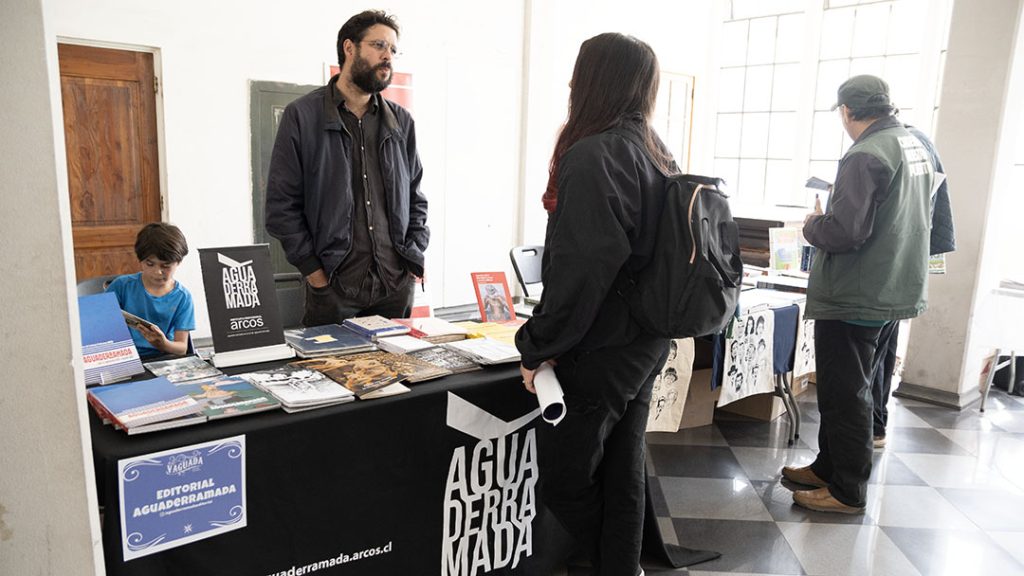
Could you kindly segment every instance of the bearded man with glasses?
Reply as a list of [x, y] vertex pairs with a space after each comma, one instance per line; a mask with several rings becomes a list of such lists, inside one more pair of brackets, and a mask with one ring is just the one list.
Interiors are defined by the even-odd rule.
[[336, 44], [341, 71], [321, 87], [289, 104], [281, 119], [270, 163], [266, 198], [265, 223], [268, 233], [280, 241], [287, 258], [305, 277], [306, 304], [303, 325], [310, 326], [341, 322], [348, 317], [378, 314], [389, 318], [408, 317], [412, 309], [415, 277], [424, 275], [424, 252], [428, 246], [427, 201], [420, 189], [422, 170], [416, 147], [414, 124], [408, 111], [379, 94], [392, 82], [394, 60], [400, 55], [398, 48], [399, 27], [393, 16], [372, 9], [353, 16], [340, 28]]

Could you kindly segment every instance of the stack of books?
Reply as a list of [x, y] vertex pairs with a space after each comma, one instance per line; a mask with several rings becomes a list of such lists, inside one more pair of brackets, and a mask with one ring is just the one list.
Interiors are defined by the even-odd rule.
[[515, 346], [489, 338], [474, 338], [445, 344], [444, 346], [480, 364], [489, 365], [521, 361], [520, 354]]
[[329, 324], [314, 327], [290, 329], [284, 331], [285, 340], [296, 352], [299, 357], [310, 358], [333, 355], [348, 354], [375, 350], [376, 346], [370, 338], [338, 324]]
[[276, 397], [287, 413], [298, 412], [353, 401], [355, 397], [352, 392], [315, 370], [288, 366], [242, 374], [239, 377]]
[[378, 315], [350, 318], [343, 321], [344, 326], [357, 333], [374, 340], [380, 337], [392, 336], [409, 333], [410, 327]]
[[206, 416], [202, 415], [203, 404], [179, 389], [165, 377], [158, 377], [153, 379], [116, 384], [90, 389], [87, 394], [87, 400], [102, 419], [129, 434], [133, 434], [200, 423], [206, 421]]
[[118, 303], [116, 295], [111, 292], [79, 297], [79, 307], [82, 343], [82, 353], [85, 381], [86, 385], [107, 384], [127, 379], [144, 371], [140, 358]]
[[436, 317], [398, 319], [394, 321], [410, 327], [409, 335], [434, 344], [438, 344], [461, 340], [468, 337], [466, 330], [458, 325]]

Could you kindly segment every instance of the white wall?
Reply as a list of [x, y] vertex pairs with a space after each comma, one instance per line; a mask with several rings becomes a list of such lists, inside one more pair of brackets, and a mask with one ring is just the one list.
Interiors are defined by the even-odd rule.
[[530, 2], [531, 20], [528, 79], [529, 93], [525, 155], [523, 244], [543, 244], [547, 216], [540, 201], [548, 180], [548, 165], [558, 130], [566, 117], [569, 93], [568, 85], [580, 44], [589, 37], [605, 32], [614, 31], [633, 35], [652, 46], [664, 71], [693, 75], [695, 79], [694, 121], [690, 170], [697, 173], [710, 171], [713, 150], [702, 143], [710, 141], [708, 119], [716, 107], [711, 103], [714, 42], [713, 32], [718, 26], [715, 0], [705, 0], [667, 3], [654, 0], [637, 0], [629, 3], [627, 8], [620, 2], [609, 0], [595, 0], [582, 5], [572, 2]]
[[[267, 0], [216, 2], [194, 0], [139, 2], [132, 0], [53, 0], [53, 29], [62, 40], [153, 49], [158, 55], [158, 72], [162, 77], [162, 141], [167, 219], [182, 227], [192, 249], [252, 242], [249, 81], [260, 80], [316, 85], [324, 82], [324, 65], [336, 62], [335, 36], [342, 23], [365, 6], [326, 0], [313, 0], [288, 4]], [[512, 217], [518, 185], [523, 2], [494, 3], [485, 10], [467, 0], [428, 3], [398, 0], [379, 7], [399, 16], [403, 55], [395, 70], [412, 73], [418, 144], [424, 167], [423, 189], [431, 203], [428, 223], [434, 233], [427, 255], [427, 286], [435, 306], [473, 302], [469, 271], [505, 268], [514, 234]], [[198, 258], [194, 253], [185, 259], [178, 277], [196, 296], [197, 336], [210, 335]]]
[[0, 266], [4, 271], [0, 279], [0, 356], [5, 358], [0, 409], [0, 575], [51, 574], [103, 574], [90, 439], [86, 422], [85, 390], [79, 352], [80, 344], [77, 304], [73, 289], [74, 275], [64, 142], [55, 138], [63, 124], [54, 39], [46, 24], [40, 0], [5, 0], [0, 3], [0, 20], [5, 28], [0, 37], [0, 74], [11, 81], [0, 84], [0, 123], [5, 133], [0, 139]]

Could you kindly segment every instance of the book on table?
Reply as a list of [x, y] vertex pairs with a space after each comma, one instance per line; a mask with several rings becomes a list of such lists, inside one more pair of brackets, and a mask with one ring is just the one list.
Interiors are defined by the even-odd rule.
[[471, 276], [482, 322], [498, 322], [511, 320], [515, 318], [514, 305], [504, 272], [474, 272]]
[[316, 370], [288, 365], [281, 367], [241, 374], [240, 377], [271, 394], [281, 403], [286, 412], [290, 412], [321, 407], [348, 402], [355, 399], [353, 393]]
[[345, 319], [342, 323], [342, 325], [358, 333], [375, 340], [380, 337], [397, 335], [409, 333], [410, 330], [408, 326], [402, 324], [378, 315], [371, 315], [369, 316], [357, 317]]
[[220, 375], [206, 378], [176, 383], [177, 388], [203, 404], [203, 413], [209, 420], [256, 413], [280, 408], [280, 402], [271, 394], [255, 386], [245, 379], [237, 376]]
[[127, 379], [144, 371], [139, 355], [120, 308], [116, 295], [111, 292], [85, 296], [78, 298], [82, 343], [82, 358], [86, 385], [107, 384]]
[[441, 347], [437, 347], [419, 351], [409, 352], [409, 356], [423, 361], [447, 370], [454, 374], [478, 370], [482, 369], [481, 365], [466, 357], [454, 351]]
[[199, 357], [194, 355], [185, 357], [144, 363], [145, 368], [156, 376], [165, 376], [170, 382], [175, 383], [212, 377], [223, 374], [221, 371]]
[[466, 330], [469, 338], [488, 338], [502, 342], [511, 345], [515, 346], [515, 336], [520, 327], [527, 321], [522, 318], [516, 318], [512, 320], [501, 322], [485, 322], [467, 321], [459, 322], [458, 325]]
[[437, 344], [464, 339], [468, 336], [464, 328], [454, 323], [435, 317], [423, 317], [421, 318], [394, 319], [395, 322], [408, 326], [410, 330], [409, 335], [433, 344]]
[[521, 361], [520, 355], [518, 350], [515, 346], [489, 338], [473, 338], [465, 340], [444, 344], [445, 347], [469, 358], [478, 363], [488, 365]]
[[339, 324], [329, 324], [312, 327], [289, 329], [284, 332], [286, 342], [295, 349], [298, 356], [306, 358], [362, 352], [375, 350], [376, 346], [370, 338]]
[[361, 399], [367, 399], [367, 395], [377, 390], [400, 382], [408, 376], [400, 372], [385, 358], [392, 355], [386, 352], [376, 351], [340, 356], [314, 358], [292, 362], [290, 366], [318, 371], [356, 395]]
[[395, 354], [405, 354], [434, 347], [438, 345], [411, 335], [398, 335], [400, 336], [383, 337], [378, 339], [376, 344], [379, 349]]
[[165, 377], [158, 377], [153, 379], [128, 382], [93, 388], [88, 391], [87, 400], [101, 418], [130, 433], [146, 431], [144, 427], [162, 422], [184, 418], [178, 425], [198, 423], [206, 420], [202, 413], [203, 404], [179, 389]]
[[211, 363], [219, 368], [295, 357], [294, 350], [285, 342], [268, 244], [198, 249], [214, 347]]

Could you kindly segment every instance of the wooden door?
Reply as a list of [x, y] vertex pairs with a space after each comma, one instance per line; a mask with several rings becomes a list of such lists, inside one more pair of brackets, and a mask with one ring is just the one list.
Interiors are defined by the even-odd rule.
[[139, 270], [134, 252], [135, 236], [143, 224], [161, 220], [153, 54], [148, 53], [64, 44], [58, 44], [76, 274], [78, 281], [98, 275], [127, 273]]

